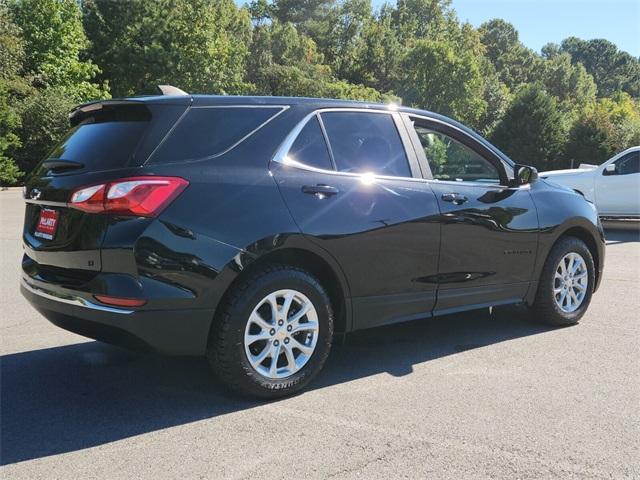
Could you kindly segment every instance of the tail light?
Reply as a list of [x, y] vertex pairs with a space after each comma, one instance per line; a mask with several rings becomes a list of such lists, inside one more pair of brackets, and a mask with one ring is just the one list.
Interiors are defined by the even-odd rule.
[[133, 216], [152, 217], [158, 214], [188, 186], [189, 182], [183, 178], [177, 177], [144, 176], [121, 179], [107, 183], [80, 188], [72, 193], [68, 206], [77, 209], [91, 213], [106, 213], [127, 216]]

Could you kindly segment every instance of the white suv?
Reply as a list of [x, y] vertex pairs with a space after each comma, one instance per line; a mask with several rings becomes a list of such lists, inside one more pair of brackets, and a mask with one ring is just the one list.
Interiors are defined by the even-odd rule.
[[551, 171], [539, 173], [541, 177], [576, 190], [583, 194], [588, 200], [596, 204], [599, 215], [605, 217], [640, 218], [640, 145], [623, 151], [599, 166], [583, 164], [577, 169]]

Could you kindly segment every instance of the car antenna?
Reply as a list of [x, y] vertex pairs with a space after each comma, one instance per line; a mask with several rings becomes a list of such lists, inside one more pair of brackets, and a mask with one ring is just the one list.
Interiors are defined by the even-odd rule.
[[163, 96], [185, 96], [189, 95], [188, 93], [176, 87], [169, 85], [158, 85], [158, 88], [161, 92]]

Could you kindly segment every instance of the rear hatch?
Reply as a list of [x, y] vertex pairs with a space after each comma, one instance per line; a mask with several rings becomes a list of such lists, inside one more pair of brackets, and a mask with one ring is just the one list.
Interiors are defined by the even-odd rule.
[[31, 262], [36, 264], [31, 267], [60, 273], [60, 269], [76, 271], [78, 280], [86, 281], [89, 276], [102, 270], [100, 249], [109, 221], [109, 216], [86, 212], [69, 206], [70, 196], [80, 188], [107, 182], [114, 179], [139, 175], [142, 165], [189, 105], [191, 97], [176, 97], [157, 102], [130, 100], [96, 102], [79, 107], [70, 114], [71, 129], [59, 144], [41, 161], [27, 180], [24, 189], [26, 208], [23, 236], [25, 251]]

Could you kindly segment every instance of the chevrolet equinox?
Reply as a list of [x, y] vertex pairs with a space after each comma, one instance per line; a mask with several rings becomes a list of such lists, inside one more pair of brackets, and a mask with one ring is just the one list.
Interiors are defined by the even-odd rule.
[[267, 97], [197, 96], [169, 88], [166, 95], [91, 102], [75, 108], [69, 115], [71, 130], [29, 176], [24, 189], [25, 207], [21, 292], [42, 315], [59, 327], [106, 342], [178, 355], [206, 355], [216, 376], [240, 393], [266, 398], [288, 395], [303, 389], [322, 369], [335, 335], [366, 328], [498, 305], [526, 304], [536, 319], [554, 325], [576, 324], [584, 314], [601, 279], [604, 257], [604, 234], [594, 206], [579, 193], [538, 178], [535, 168], [517, 164], [469, 128], [438, 114], [410, 108], [333, 100]]

